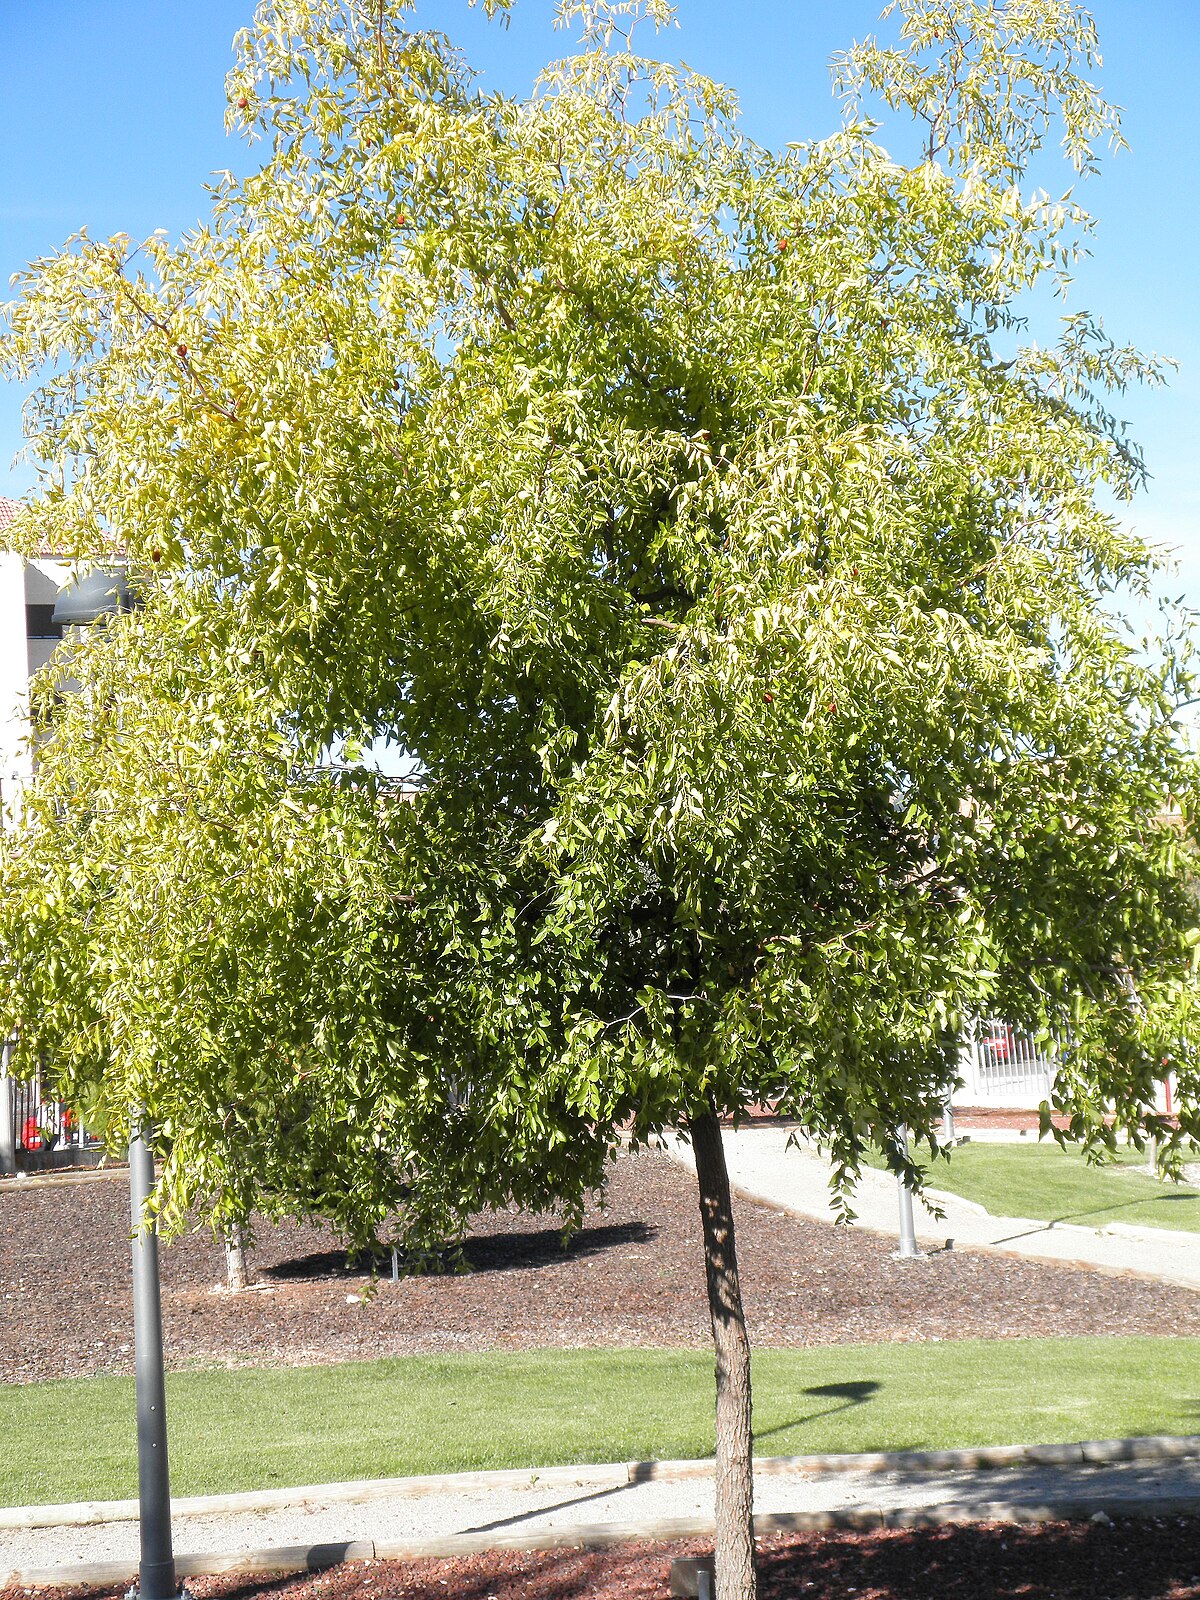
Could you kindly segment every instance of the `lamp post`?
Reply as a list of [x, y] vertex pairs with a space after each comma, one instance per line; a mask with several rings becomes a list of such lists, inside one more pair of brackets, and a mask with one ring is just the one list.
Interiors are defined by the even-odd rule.
[[[139, 1106], [131, 1115], [129, 1153], [137, 1447], [138, 1459], [140, 1560], [137, 1591], [141, 1600], [176, 1600], [186, 1592], [177, 1586], [172, 1544], [159, 1265], [156, 1222], [144, 1212], [155, 1181], [150, 1128]], [[66, 627], [84, 627], [132, 607], [136, 601], [123, 575], [97, 568], [63, 589], [53, 611], [53, 621]]]
[[145, 1205], [154, 1187], [154, 1160], [147, 1127], [138, 1109], [131, 1124], [129, 1150], [130, 1198], [132, 1233], [136, 1414], [138, 1465], [140, 1554], [138, 1591], [142, 1600], [174, 1600], [179, 1593], [173, 1559], [157, 1231], [153, 1219], [145, 1216]]

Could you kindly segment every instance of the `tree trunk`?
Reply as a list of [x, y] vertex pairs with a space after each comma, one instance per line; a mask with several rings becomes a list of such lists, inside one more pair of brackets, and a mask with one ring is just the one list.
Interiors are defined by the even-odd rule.
[[235, 1222], [225, 1230], [224, 1240], [227, 1269], [227, 1285], [230, 1291], [239, 1291], [245, 1289], [249, 1282], [249, 1278], [246, 1258], [244, 1230], [241, 1223]]
[[692, 1120], [689, 1127], [695, 1157], [704, 1240], [707, 1286], [716, 1357], [715, 1560], [715, 1600], [755, 1600], [757, 1590], [754, 1552], [750, 1350], [741, 1299], [730, 1192], [720, 1125], [712, 1112]]

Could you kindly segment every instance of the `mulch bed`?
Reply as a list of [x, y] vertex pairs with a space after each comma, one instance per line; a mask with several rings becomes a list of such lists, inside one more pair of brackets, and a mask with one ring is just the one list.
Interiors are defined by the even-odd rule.
[[[1168, 1600], [1196, 1600], [1200, 1595], [1200, 1518], [1104, 1524], [976, 1525], [913, 1531], [843, 1532], [772, 1536], [759, 1541], [760, 1600], [983, 1600]], [[219, 1577], [187, 1580], [196, 1600], [240, 1600], [268, 1596], [281, 1600], [503, 1600], [666, 1600], [671, 1555], [699, 1553], [704, 1547], [695, 1541], [672, 1546], [633, 1544], [600, 1551], [491, 1552], [466, 1558], [349, 1564], [322, 1574], [255, 1578]], [[120, 1597], [121, 1591], [3, 1589], [2, 1600]]]
[[[186, 1236], [162, 1251], [165, 1344], [168, 1364], [319, 1363], [400, 1353], [565, 1346], [709, 1346], [695, 1179], [664, 1155], [641, 1153], [615, 1163], [604, 1210], [592, 1210], [566, 1252], [555, 1220], [509, 1211], [478, 1217], [465, 1247], [470, 1272], [384, 1280], [362, 1301], [370, 1269], [351, 1267], [329, 1232], [307, 1225], [259, 1226], [250, 1261], [260, 1287], [234, 1296], [223, 1290], [224, 1256], [207, 1231]], [[743, 1201], [737, 1207], [742, 1278], [752, 1339], [765, 1346], [1052, 1335], [1200, 1334], [1200, 1294], [1156, 1283], [969, 1251], [939, 1252], [916, 1264], [894, 1259], [895, 1241], [858, 1229], [811, 1222]], [[116, 1176], [92, 1181], [56, 1181], [27, 1189], [12, 1179], [0, 1186], [0, 1381], [17, 1382], [132, 1369], [127, 1186]]]
[[[969, 1135], [972, 1129], [985, 1129], [1020, 1130], [1037, 1134], [1040, 1128], [1039, 1112], [1016, 1108], [955, 1106], [954, 1111], [955, 1133]], [[1069, 1125], [1069, 1118], [1060, 1114], [1054, 1114], [1051, 1119], [1055, 1127], [1066, 1129]]]

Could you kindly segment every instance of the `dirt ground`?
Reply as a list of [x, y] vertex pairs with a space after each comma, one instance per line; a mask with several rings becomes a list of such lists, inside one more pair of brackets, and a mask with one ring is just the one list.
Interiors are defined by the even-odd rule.
[[[1200, 1518], [1106, 1524], [982, 1525], [910, 1531], [776, 1535], [759, 1541], [760, 1600], [1039, 1600], [1196, 1600], [1200, 1595]], [[467, 1558], [350, 1564], [319, 1574], [251, 1578], [189, 1578], [188, 1590], [200, 1600], [436, 1600], [666, 1600], [671, 1555], [700, 1553], [705, 1546], [693, 1541], [675, 1546], [634, 1544], [601, 1551], [492, 1552]], [[121, 1591], [0, 1589], [0, 1600], [101, 1600], [118, 1600]]]
[[[709, 1340], [694, 1178], [663, 1155], [641, 1153], [616, 1162], [604, 1211], [593, 1211], [565, 1253], [555, 1219], [505, 1211], [478, 1217], [465, 1247], [470, 1272], [380, 1281], [377, 1293], [360, 1300], [370, 1269], [352, 1269], [329, 1233], [308, 1225], [260, 1226], [250, 1258], [258, 1287], [234, 1296], [223, 1290], [224, 1255], [207, 1232], [183, 1237], [162, 1251], [166, 1353], [172, 1367], [226, 1362], [315, 1363], [411, 1352], [559, 1346], [706, 1346]], [[943, 1338], [1095, 1334], [1200, 1334], [1200, 1294], [1139, 1280], [966, 1251], [939, 1252], [916, 1264], [894, 1259], [894, 1241], [861, 1230], [805, 1221], [744, 1200], [737, 1206], [742, 1277], [752, 1338], [761, 1347]], [[127, 1187], [122, 1175], [91, 1181], [57, 1181], [29, 1188], [11, 1179], [0, 1186], [0, 1381], [17, 1382], [132, 1369]]]

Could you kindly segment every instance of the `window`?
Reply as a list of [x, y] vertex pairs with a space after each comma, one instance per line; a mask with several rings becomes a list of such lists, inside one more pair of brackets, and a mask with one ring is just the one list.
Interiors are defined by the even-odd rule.
[[55, 608], [54, 604], [26, 604], [26, 614], [27, 636], [32, 639], [49, 639], [60, 640], [63, 635], [62, 625], [53, 622], [53, 613]]

